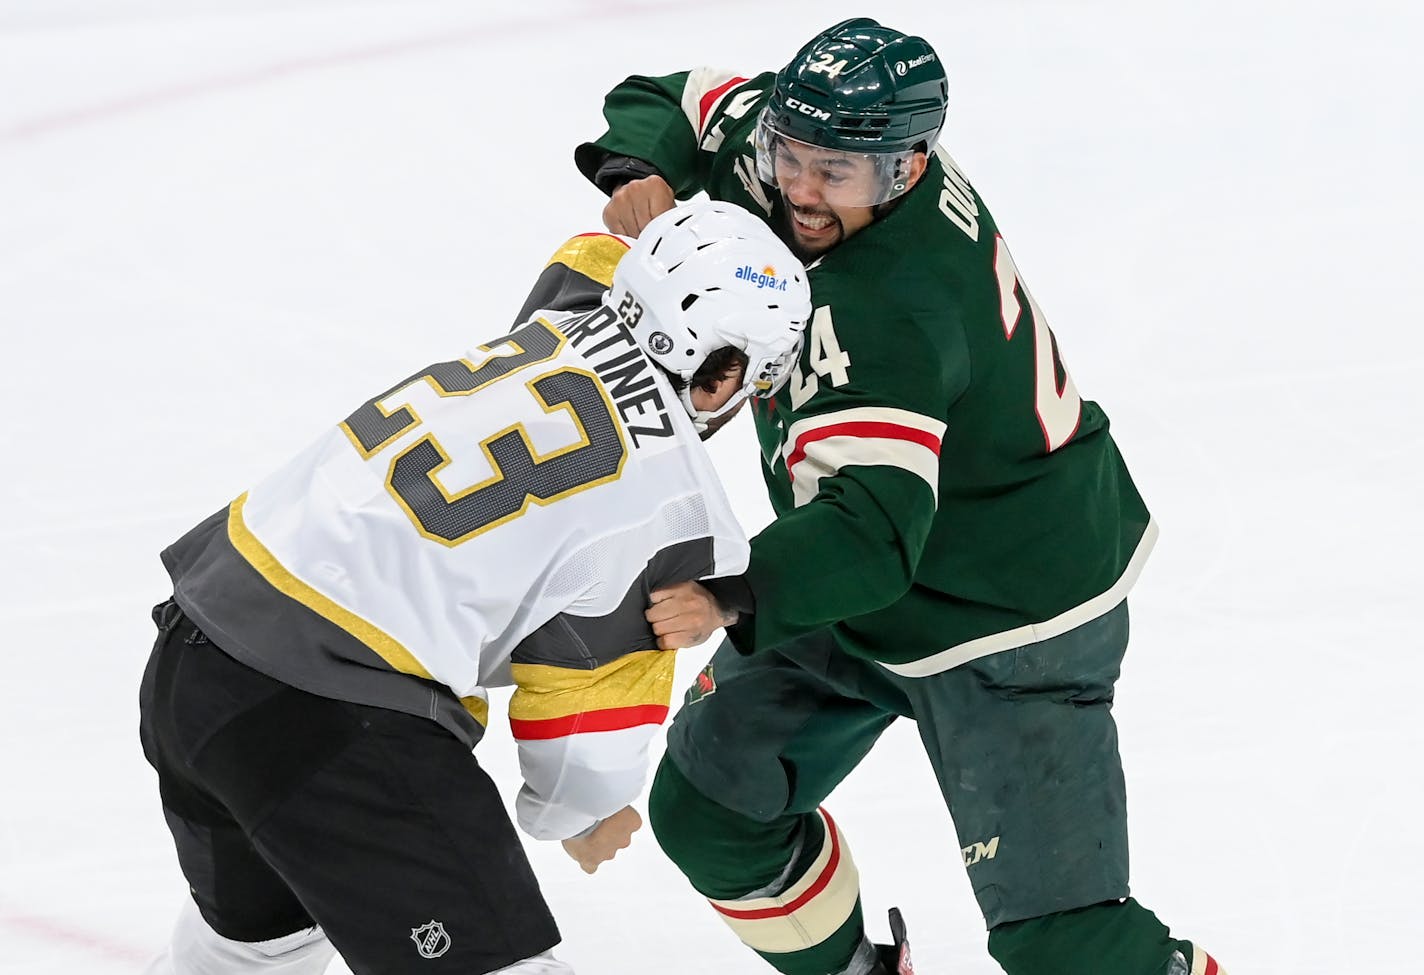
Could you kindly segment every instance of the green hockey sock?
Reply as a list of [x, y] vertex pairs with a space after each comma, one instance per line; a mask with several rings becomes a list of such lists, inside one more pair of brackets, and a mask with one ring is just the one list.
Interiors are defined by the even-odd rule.
[[657, 769], [648, 802], [649, 819], [658, 843], [700, 894], [712, 899], [734, 898], [771, 883], [785, 871], [805, 817], [783, 816], [770, 823], [759, 822], [724, 807], [701, 793], [666, 755]]
[[797, 951], [780, 953], [756, 951], [768, 964], [784, 975], [835, 975], [845, 970], [865, 939], [861, 907], [858, 899], [854, 910], [849, 918], [828, 938], [814, 946]]
[[649, 817], [660, 846], [739, 938], [784, 975], [836, 975], [852, 962], [865, 940], [857, 871], [844, 840], [824, 810], [760, 822], [724, 808], [698, 791], [666, 755], [658, 769], [649, 800]]

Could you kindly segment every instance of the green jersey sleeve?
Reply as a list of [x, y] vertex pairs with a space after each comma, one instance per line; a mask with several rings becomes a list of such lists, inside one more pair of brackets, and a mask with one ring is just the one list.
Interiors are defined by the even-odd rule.
[[593, 181], [601, 164], [611, 156], [628, 156], [649, 162], [663, 175], [680, 199], [714, 188], [708, 184], [712, 159], [728, 135], [755, 122], [754, 108], [759, 108], [770, 75], [751, 78], [727, 71], [704, 67], [665, 76], [631, 76], [612, 90], [605, 98], [603, 113], [609, 129], [595, 141], [580, 145], [575, 151], [575, 163], [586, 178]]

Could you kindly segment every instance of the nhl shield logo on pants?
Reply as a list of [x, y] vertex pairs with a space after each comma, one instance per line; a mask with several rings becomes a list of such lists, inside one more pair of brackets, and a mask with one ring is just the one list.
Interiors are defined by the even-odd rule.
[[420, 955], [424, 958], [431, 959], [440, 957], [450, 948], [451, 941], [441, 923], [433, 919], [422, 926], [411, 929], [411, 938], [415, 943]]

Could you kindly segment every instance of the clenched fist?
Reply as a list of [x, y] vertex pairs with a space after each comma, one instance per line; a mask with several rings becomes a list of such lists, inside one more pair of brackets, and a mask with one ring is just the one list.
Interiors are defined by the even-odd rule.
[[730, 626], [738, 621], [740, 615], [737, 611], [724, 608], [710, 591], [696, 582], [688, 581], [651, 592], [651, 603], [644, 616], [651, 626], [661, 649], [668, 650], [697, 646], [709, 639], [718, 628]]
[[674, 207], [675, 199], [672, 188], [660, 174], [646, 177], [625, 182], [612, 193], [609, 203], [604, 207], [603, 216], [606, 227], [613, 233], [636, 238], [654, 218]]
[[642, 819], [638, 812], [629, 805], [601, 821], [588, 835], [562, 841], [564, 849], [580, 866], [587, 874], [593, 874], [602, 863], [614, 858], [618, 850], [625, 849], [630, 845], [632, 834], [642, 827]]

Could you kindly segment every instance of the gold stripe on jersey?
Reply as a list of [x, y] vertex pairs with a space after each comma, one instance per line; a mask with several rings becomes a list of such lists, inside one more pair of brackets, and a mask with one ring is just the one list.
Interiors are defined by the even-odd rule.
[[602, 233], [581, 235], [572, 238], [559, 248], [546, 265], [561, 264], [597, 282], [607, 288], [611, 288], [616, 266], [629, 249], [629, 245], [617, 237]]
[[460, 698], [460, 703], [482, 727], [488, 727], [489, 703], [485, 698], [477, 696]]
[[[411, 418], [399, 429], [368, 451], [345, 420], [337, 425], [363, 459], [368, 460], [417, 426], [424, 422], [411, 403], [404, 403], [392, 410], [388, 410], [377, 401], [370, 404], [387, 420], [396, 413], [405, 410]], [[414, 381], [405, 384], [392, 391], [386, 398], [406, 389], [423, 379], [429, 381], [429, 377], [416, 377]], [[430, 382], [431, 387], [435, 387], [434, 383]]]
[[535, 387], [535, 383], [560, 373], [576, 373], [589, 377], [612, 418], [617, 410], [606, 388], [593, 372], [569, 366], [565, 366], [537, 376], [524, 384], [546, 414], [566, 413], [578, 431], [578, 441], [544, 454], [538, 453], [523, 423], [516, 422], [481, 440], [480, 447], [494, 474], [453, 494], [436, 478], [453, 460], [434, 436], [428, 435], [412, 444], [391, 460], [386, 479], [387, 492], [406, 513], [421, 536], [452, 548], [523, 515], [532, 504], [546, 506], [591, 488], [618, 480], [622, 475], [628, 452], [623, 426], [615, 421], [612, 428], [618, 437], [621, 449], [617, 470], [608, 475], [590, 480], [547, 498], [526, 494], [520, 509], [451, 540], [426, 531], [419, 516], [394, 487], [396, 466], [404, 456], [428, 442], [442, 460], [425, 474], [449, 505], [474, 493], [503, 481], [506, 476], [489, 447], [490, 443], [511, 433], [519, 434], [530, 457], [536, 465], [591, 446], [592, 442], [582, 419], [567, 401], [551, 406]]
[[[550, 353], [532, 358], [516, 367], [479, 382], [467, 389], [448, 390], [428, 371], [416, 375], [369, 403], [383, 417], [388, 419], [402, 410], [408, 412], [410, 419], [403, 426], [368, 451], [345, 420], [338, 425], [363, 459], [369, 459], [420, 424], [424, 422], [409, 399], [389, 410], [381, 404], [423, 381], [441, 398], [469, 396], [525, 368], [550, 361], [558, 357], [568, 342], [568, 336], [542, 316], [523, 328], [541, 327], [556, 342]], [[501, 340], [478, 346], [477, 350], [490, 353], [477, 364], [470, 357], [462, 357], [448, 364], [464, 365], [472, 377], [496, 361], [526, 355], [530, 351], [513, 338], [518, 331]]]
[[643, 705], [668, 705], [671, 699], [676, 654], [668, 651], [643, 651], [630, 654], [593, 670], [581, 670], [541, 664], [512, 664], [513, 678], [517, 686], [508, 707], [511, 720], [533, 721], [564, 717], [577, 713]]
[[233, 545], [270, 585], [342, 629], [375, 652], [397, 671], [433, 681], [432, 676], [414, 655], [392, 637], [363, 618], [339, 605], [291, 573], [247, 527], [243, 518], [243, 511], [248, 496], [245, 492], [229, 506], [228, 533]]
[[[247, 527], [243, 518], [243, 511], [248, 495], [244, 493], [229, 505], [227, 530], [230, 541], [240, 554], [271, 586], [340, 628], [374, 652], [396, 671], [429, 680], [435, 680], [418, 659], [398, 641], [363, 618], [339, 605], [291, 573]], [[480, 696], [460, 698], [462, 704], [482, 726], [488, 723], [488, 702]]]

